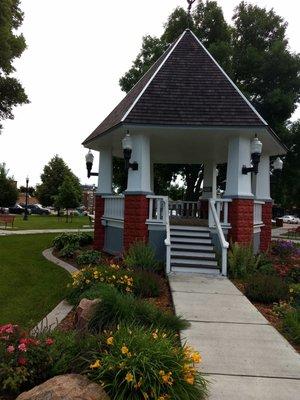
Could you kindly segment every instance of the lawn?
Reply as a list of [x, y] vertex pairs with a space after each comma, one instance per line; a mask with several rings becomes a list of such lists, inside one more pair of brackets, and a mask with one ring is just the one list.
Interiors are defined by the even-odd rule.
[[65, 296], [66, 286], [70, 280], [70, 275], [65, 271], [59, 267], [45, 259], [41, 254], [43, 250], [50, 247], [55, 234], [34, 235], [10, 236], [0, 237], [0, 324], [11, 322], [27, 328], [32, 327], [47, 315]]
[[[28, 220], [24, 221], [22, 215], [16, 215], [13, 228], [15, 230], [20, 230], [43, 229], [74, 229], [83, 228], [83, 226], [88, 226], [90, 225], [88, 216], [77, 216], [72, 218], [72, 221], [67, 223], [65, 217], [61, 217], [59, 218], [55, 215], [46, 216], [36, 215], [29, 215]], [[0, 229], [5, 227], [0, 225]]]

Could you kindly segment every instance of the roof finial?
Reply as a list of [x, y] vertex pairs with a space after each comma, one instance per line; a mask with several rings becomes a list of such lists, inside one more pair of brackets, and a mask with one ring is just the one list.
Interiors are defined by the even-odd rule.
[[188, 4], [188, 17], [187, 21], [188, 27], [189, 29], [192, 21], [191, 14], [191, 10], [193, 3], [197, 0], [187, 0]]

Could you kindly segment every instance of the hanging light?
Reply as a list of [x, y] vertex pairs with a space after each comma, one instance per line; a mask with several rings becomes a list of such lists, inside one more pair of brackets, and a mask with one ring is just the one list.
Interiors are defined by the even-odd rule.
[[279, 156], [278, 156], [273, 163], [273, 169], [276, 170], [281, 171], [283, 167], [283, 162]]
[[87, 177], [90, 178], [90, 176], [98, 176], [98, 173], [95, 173], [91, 172], [93, 164], [94, 159], [94, 155], [92, 153], [90, 149], [89, 150], [85, 157], [86, 163], [87, 173]]
[[262, 143], [258, 138], [256, 134], [254, 138], [251, 142], [251, 159], [252, 167], [246, 167], [246, 165], [243, 165], [242, 169], [242, 173], [245, 174], [249, 174], [247, 173], [252, 172], [256, 175], [258, 172], [258, 167], [260, 160], [260, 159], [262, 152]]
[[133, 146], [131, 137], [128, 131], [127, 132], [125, 136], [122, 140], [122, 144], [123, 152], [125, 163], [125, 171], [127, 172], [129, 168], [136, 171], [137, 169], [138, 171], [138, 163], [136, 162], [130, 163], [131, 153], [132, 155], [132, 150]]

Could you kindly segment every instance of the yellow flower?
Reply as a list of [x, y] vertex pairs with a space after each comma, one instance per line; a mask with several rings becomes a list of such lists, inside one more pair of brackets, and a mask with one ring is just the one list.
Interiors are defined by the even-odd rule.
[[190, 358], [192, 359], [194, 363], [199, 363], [203, 360], [202, 359], [199, 353], [199, 352], [193, 352], [192, 354], [191, 352]]
[[113, 345], [113, 341], [114, 339], [112, 336], [108, 338], [106, 342], [107, 342], [108, 345]]
[[101, 367], [101, 364], [99, 359], [98, 359], [92, 364], [90, 364], [90, 368], [92, 369], [96, 369]]
[[157, 329], [152, 333], [152, 337], [155, 339], [159, 338], [158, 337], [158, 330]]
[[130, 351], [129, 350], [124, 344], [121, 349], [121, 353], [125, 355], [126, 354]]
[[132, 382], [134, 380], [134, 376], [130, 373], [127, 373], [125, 379], [127, 382]]
[[162, 369], [159, 373], [160, 377], [161, 376], [163, 383], [167, 384], [171, 386], [173, 383], [173, 378], [171, 377], [172, 373], [172, 372], [165, 373]]
[[185, 376], [185, 380], [188, 384], [193, 385], [195, 381], [195, 379], [194, 375], [190, 374], [189, 374]]

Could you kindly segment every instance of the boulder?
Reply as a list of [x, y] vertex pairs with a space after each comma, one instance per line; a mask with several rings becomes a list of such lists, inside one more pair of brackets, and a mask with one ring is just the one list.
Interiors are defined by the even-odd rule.
[[75, 317], [75, 328], [78, 330], [85, 330], [87, 327], [89, 322], [93, 316], [97, 307], [101, 300], [97, 299], [91, 300], [85, 298], [83, 299], [82, 299], [77, 307]]
[[90, 381], [87, 377], [77, 374], [69, 374], [57, 376], [37, 386], [30, 390], [19, 395], [16, 400], [109, 400], [108, 396], [100, 385]]

